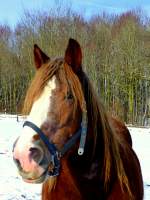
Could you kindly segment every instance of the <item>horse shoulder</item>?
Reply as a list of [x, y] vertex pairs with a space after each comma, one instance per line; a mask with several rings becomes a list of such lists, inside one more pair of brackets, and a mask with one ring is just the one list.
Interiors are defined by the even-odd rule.
[[[125, 187], [123, 191], [118, 180], [114, 181], [114, 182], [108, 195], [107, 200], [143, 200], [143, 183], [141, 170], [139, 161], [136, 155], [131, 146], [127, 145], [123, 151], [121, 150], [122, 159], [126, 174], [128, 178], [130, 190], [132, 194], [132, 198], [126, 190], [126, 188]], [[127, 152], [122, 152], [125, 151]]]
[[122, 190], [118, 181], [113, 185], [113, 187], [110, 194], [109, 195], [107, 199], [108, 200], [129, 200], [130, 198], [128, 194], [122, 191]]
[[131, 147], [132, 145], [132, 140], [131, 135], [128, 129], [125, 124], [121, 121], [113, 117], [109, 117], [109, 120], [111, 125], [115, 130], [115, 131], [121, 139], [125, 140]]
[[[140, 164], [138, 158], [136, 154], [132, 148], [132, 139], [129, 131], [125, 124], [117, 119], [112, 117], [110, 117], [110, 121], [109, 119], [111, 125], [115, 130], [121, 141], [122, 141], [119, 146], [124, 168], [129, 182], [129, 186], [134, 198], [134, 200], [142, 200], [143, 198], [143, 183], [141, 169]], [[119, 199], [126, 200], [131, 199], [126, 191], [123, 192], [120, 185], [118, 180], [116, 180], [113, 185], [111, 191], [109, 195], [108, 200]]]

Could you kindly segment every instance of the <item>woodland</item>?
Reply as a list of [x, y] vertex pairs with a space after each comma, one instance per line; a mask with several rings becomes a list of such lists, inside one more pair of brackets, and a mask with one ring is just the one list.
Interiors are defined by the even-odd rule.
[[87, 19], [81, 14], [75, 12], [70, 9], [57, 9], [46, 12], [33, 12], [25, 11], [22, 17], [15, 27], [12, 27], [7, 24], [0, 24], [0, 112], [16, 114], [21, 114], [21, 110], [25, 94], [28, 86], [34, 75], [35, 71], [33, 55], [33, 45], [36, 44], [46, 53], [51, 57], [58, 56], [64, 56], [65, 49], [69, 38], [74, 38], [80, 43], [83, 51], [83, 66], [84, 70], [88, 75], [101, 101], [105, 106], [107, 111], [129, 124], [143, 125], [143, 119], [149, 115], [148, 107], [150, 106], [150, 18], [141, 10], [135, 10], [126, 12], [119, 15], [113, 14], [109, 14], [104, 12]]

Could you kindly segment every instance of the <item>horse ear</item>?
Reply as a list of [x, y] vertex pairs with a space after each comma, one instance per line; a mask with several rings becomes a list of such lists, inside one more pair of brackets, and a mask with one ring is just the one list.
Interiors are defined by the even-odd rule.
[[38, 47], [39, 46], [35, 44], [34, 47], [34, 60], [36, 68], [39, 69], [42, 65], [43, 64], [47, 62], [47, 61], [51, 59]]
[[73, 39], [69, 39], [68, 45], [65, 53], [65, 62], [72, 67], [72, 68], [75, 73], [77, 73], [82, 69], [81, 64], [82, 66], [82, 53], [80, 45], [77, 41]]

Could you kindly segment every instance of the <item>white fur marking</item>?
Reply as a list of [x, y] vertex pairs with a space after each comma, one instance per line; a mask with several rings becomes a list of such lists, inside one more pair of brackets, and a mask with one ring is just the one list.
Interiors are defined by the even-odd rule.
[[[50, 109], [51, 104], [50, 100], [51, 100], [52, 91], [56, 88], [56, 78], [54, 75], [45, 87], [42, 94], [41, 95], [37, 101], [35, 101], [33, 105], [30, 113], [27, 119], [27, 120], [32, 122], [34, 123], [40, 128], [42, 124], [46, 121], [47, 121], [47, 116]], [[34, 130], [29, 127], [25, 126], [23, 129], [23, 131], [17, 143], [17, 146], [19, 151], [23, 151], [24, 148], [30, 148], [32, 145], [32, 140], [33, 136], [37, 133]]]

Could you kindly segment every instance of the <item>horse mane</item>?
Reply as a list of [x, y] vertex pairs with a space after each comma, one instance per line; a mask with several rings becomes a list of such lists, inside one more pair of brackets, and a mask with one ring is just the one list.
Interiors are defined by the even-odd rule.
[[88, 113], [90, 121], [93, 122], [89, 125], [92, 126], [94, 141], [93, 151], [95, 151], [98, 139], [99, 139], [99, 135], [102, 134], [100, 138], [103, 139], [104, 151], [103, 161], [103, 165], [102, 170], [104, 174], [103, 176], [104, 180], [104, 187], [106, 191], [109, 187], [111, 171], [112, 167], [114, 169], [117, 177], [123, 192], [128, 192], [132, 200], [133, 198], [130, 188], [129, 182], [123, 165], [123, 161], [121, 157], [120, 149], [120, 145], [123, 150], [124, 150], [129, 147], [125, 145], [124, 144], [121, 139], [118, 135], [115, 130], [112, 126], [109, 121], [109, 118], [102, 103], [98, 100], [98, 98], [90, 81], [87, 76], [83, 71], [80, 76], [82, 81], [83, 88], [85, 95], [86, 103], [87, 107], [89, 105]]
[[[101, 137], [103, 140], [104, 148], [103, 165], [103, 169], [104, 185], [106, 189], [109, 185], [110, 181], [111, 168], [115, 169], [115, 172], [118, 180], [123, 191], [127, 191], [132, 198], [132, 193], [131, 193], [128, 179], [123, 165], [123, 161], [120, 154], [120, 145], [125, 148], [117, 136], [115, 131], [110, 124], [105, 110], [101, 102], [99, 102], [97, 97], [91, 84], [88, 78], [82, 70], [77, 76], [72, 69], [67, 63], [66, 64], [62, 58], [58, 58], [53, 61], [50, 61], [42, 66], [41, 68], [37, 70], [36, 74], [27, 92], [24, 103], [23, 112], [24, 114], [28, 114], [32, 107], [33, 102], [38, 99], [48, 81], [55, 74], [59, 76], [59, 80], [66, 79], [70, 87], [74, 97], [75, 101], [75, 110], [79, 104], [82, 112], [86, 111], [86, 106], [90, 105], [88, 109], [88, 117], [90, 114], [90, 121], [92, 121], [91, 126], [92, 126], [94, 143], [93, 147], [93, 151], [95, 150], [98, 138], [101, 133]], [[101, 129], [100, 132], [99, 125]], [[49, 187], [52, 188], [54, 187]]]

